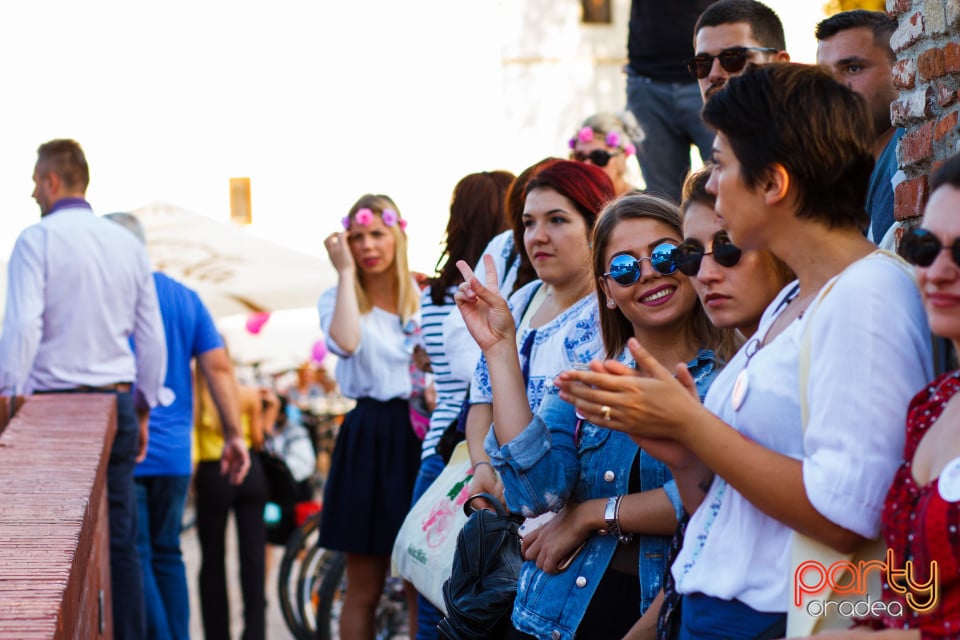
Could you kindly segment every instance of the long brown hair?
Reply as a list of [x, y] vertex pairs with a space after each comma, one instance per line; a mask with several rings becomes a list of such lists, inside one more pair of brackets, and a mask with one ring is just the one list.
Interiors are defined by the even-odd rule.
[[478, 262], [485, 248], [491, 239], [507, 228], [507, 218], [505, 212], [507, 190], [516, 177], [508, 171], [496, 170], [469, 174], [461, 179], [454, 189], [451, 201], [443, 251], [435, 267], [437, 275], [428, 281], [431, 290], [430, 295], [434, 305], [443, 305], [448, 288], [463, 281], [455, 262], [462, 259], [472, 266]]
[[[606, 271], [605, 255], [613, 233], [621, 221], [645, 218], [655, 220], [669, 226], [682, 238], [681, 214], [677, 206], [663, 197], [648, 194], [632, 193], [620, 197], [605, 207], [596, 224], [593, 236], [593, 268], [598, 284]], [[695, 298], [694, 306], [688, 318], [687, 331], [699, 345], [713, 350], [724, 363], [735, 352], [739, 345], [735, 331], [716, 328], [709, 320], [698, 298]], [[633, 325], [620, 309], [608, 309], [604, 303], [602, 289], [597, 287], [598, 309], [603, 340], [607, 358], [618, 358], [623, 351], [629, 338], [634, 336]]]

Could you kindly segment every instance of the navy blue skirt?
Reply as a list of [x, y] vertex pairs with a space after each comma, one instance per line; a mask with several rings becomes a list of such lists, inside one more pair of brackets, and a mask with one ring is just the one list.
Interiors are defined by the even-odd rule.
[[410, 424], [408, 402], [402, 398], [383, 402], [368, 398], [361, 398], [354, 409], [346, 415], [339, 431], [332, 455], [331, 464], [324, 492], [319, 544], [325, 548], [352, 553], [390, 556], [396, 535], [411, 505], [412, 493], [420, 462], [421, 442], [414, 433]]

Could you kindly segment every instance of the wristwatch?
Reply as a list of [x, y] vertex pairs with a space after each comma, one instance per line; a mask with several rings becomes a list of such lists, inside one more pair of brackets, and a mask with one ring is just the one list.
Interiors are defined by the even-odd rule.
[[633, 534], [629, 533], [623, 533], [620, 528], [619, 519], [620, 505], [624, 495], [618, 495], [609, 497], [606, 505], [604, 515], [606, 526], [605, 532], [615, 536], [620, 544], [625, 544], [630, 543], [633, 538]]

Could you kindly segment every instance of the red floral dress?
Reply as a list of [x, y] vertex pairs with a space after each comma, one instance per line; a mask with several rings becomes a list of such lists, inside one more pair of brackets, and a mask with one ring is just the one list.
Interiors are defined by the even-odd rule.
[[898, 471], [886, 499], [883, 520], [884, 532], [888, 548], [894, 550], [895, 568], [902, 569], [906, 561], [912, 561], [915, 582], [929, 582], [931, 562], [936, 562], [939, 570], [939, 602], [931, 611], [920, 613], [909, 607], [904, 597], [883, 584], [883, 598], [886, 603], [899, 603], [902, 607], [902, 616], [888, 615], [895, 607], [887, 607], [888, 612], [879, 623], [882, 628], [901, 628], [920, 629], [922, 639], [960, 638], [960, 502], [955, 487], [941, 489], [940, 482], [943, 476], [923, 486], [918, 486], [912, 475], [911, 462], [922, 437], [941, 414], [948, 401], [960, 388], [960, 371], [955, 371], [941, 376], [913, 398], [908, 413], [904, 462]]

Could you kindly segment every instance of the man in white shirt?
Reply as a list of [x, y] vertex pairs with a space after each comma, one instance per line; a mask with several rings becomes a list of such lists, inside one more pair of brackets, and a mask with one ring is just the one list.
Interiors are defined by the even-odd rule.
[[[132, 235], [114, 223], [96, 216], [84, 198], [90, 174], [81, 146], [73, 140], [60, 139], [41, 144], [33, 177], [35, 188], [33, 195], [41, 210], [41, 220], [20, 233], [8, 265], [8, 285], [3, 332], [0, 338], [0, 390], [6, 395], [65, 392], [108, 393], [117, 396], [117, 427], [107, 471], [110, 531], [110, 555], [114, 634], [117, 639], [145, 637], [144, 612], [141, 571], [136, 549], [136, 505], [133, 476], [136, 459], [145, 455], [147, 416], [151, 407], [172, 401], [163, 387], [166, 365], [166, 346], [157, 297], [146, 250]], [[129, 343], [132, 335], [137, 345], [136, 358]]]

